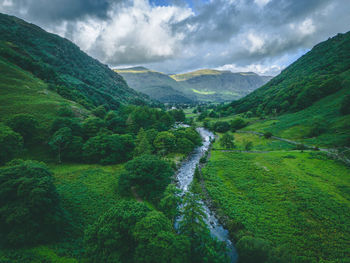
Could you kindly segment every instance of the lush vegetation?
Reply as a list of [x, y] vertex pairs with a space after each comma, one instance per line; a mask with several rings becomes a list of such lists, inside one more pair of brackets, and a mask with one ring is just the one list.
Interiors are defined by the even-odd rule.
[[317, 45], [309, 52], [287, 68], [283, 72], [268, 83], [259, 89], [240, 100], [232, 103], [231, 107], [238, 113], [250, 111], [258, 115], [278, 113], [293, 112], [304, 109], [323, 98], [335, 93], [342, 89], [349, 87], [350, 47], [350, 33], [340, 34]]
[[[349, 168], [338, 162], [328, 159], [324, 154], [316, 152], [304, 152], [304, 153], [285, 151], [265, 153], [233, 153], [217, 151], [212, 151], [210, 161], [203, 170], [206, 187], [214, 203], [237, 242], [237, 247], [243, 262], [345, 262], [350, 238], [349, 214], [350, 210], [349, 195]], [[256, 258], [252, 259], [253, 254]]]
[[88, 108], [100, 105], [105, 104], [114, 109], [118, 108], [121, 103], [126, 102], [141, 103], [146, 98], [140, 94], [129, 88], [123, 78], [104, 65], [87, 55], [71, 42], [56, 35], [48, 33], [35, 25], [27, 23], [17, 18], [2, 14], [0, 14], [0, 58], [7, 62], [17, 66], [26, 71], [30, 72], [36, 77], [50, 84], [49, 89], [56, 92], [65, 98], [76, 102]]

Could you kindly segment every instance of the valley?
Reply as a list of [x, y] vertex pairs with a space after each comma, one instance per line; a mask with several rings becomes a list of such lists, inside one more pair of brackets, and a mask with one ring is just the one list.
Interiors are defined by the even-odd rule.
[[[236, 73], [226, 70], [205, 69], [175, 74], [165, 74], [141, 66], [121, 67], [107, 66], [83, 51], [76, 43], [16, 17], [0, 13], [0, 263], [276, 263], [349, 263], [350, 239], [350, 32], [336, 35], [316, 45], [274, 77], [249, 71]], [[246, 53], [248, 58], [263, 42], [250, 34], [255, 43]], [[83, 35], [90, 31], [93, 23], [79, 27]], [[133, 65], [142, 60], [126, 53]], [[163, 54], [148, 63], [158, 64]], [[94, 54], [101, 52], [90, 43]], [[157, 11], [166, 9], [153, 3]], [[126, 34], [123, 28], [115, 34]], [[253, 68], [264, 72], [260, 65]], [[101, 34], [96, 41], [103, 41]], [[230, 68], [242, 68], [232, 64]], [[128, 48], [122, 45], [119, 51]], [[112, 34], [107, 30], [112, 42]]]

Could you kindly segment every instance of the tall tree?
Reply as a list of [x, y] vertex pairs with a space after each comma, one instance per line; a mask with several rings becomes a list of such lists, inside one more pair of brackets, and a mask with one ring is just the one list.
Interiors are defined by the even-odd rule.
[[221, 146], [227, 149], [230, 149], [235, 147], [234, 140], [234, 136], [228, 133], [224, 133], [219, 142]]
[[49, 142], [49, 144], [54, 151], [57, 151], [58, 161], [60, 164], [61, 162], [61, 154], [64, 149], [70, 144], [73, 138], [71, 129], [67, 127], [65, 127], [60, 129], [56, 132], [54, 134], [51, 138]]

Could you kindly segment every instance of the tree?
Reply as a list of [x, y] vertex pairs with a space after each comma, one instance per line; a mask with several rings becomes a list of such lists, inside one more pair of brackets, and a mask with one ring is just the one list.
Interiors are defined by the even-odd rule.
[[246, 151], [250, 151], [253, 147], [253, 143], [250, 141], [246, 141], [245, 140], [244, 145]]
[[158, 263], [176, 262], [180, 263], [188, 261], [188, 251], [189, 243], [188, 239], [183, 236], [177, 235], [173, 232], [173, 228], [171, 222], [163, 213], [156, 211], [151, 211], [137, 223], [133, 232], [133, 236], [138, 243], [134, 257], [134, 261], [147, 263], [160, 262]]
[[216, 132], [224, 133], [230, 130], [230, 124], [227, 122], [219, 121], [215, 123], [213, 127]]
[[163, 196], [160, 202], [160, 209], [173, 223], [175, 222], [175, 218], [179, 215], [179, 206], [181, 203], [181, 198], [179, 195], [181, 192], [181, 190], [177, 188], [174, 184], [169, 184], [164, 192]]
[[20, 134], [23, 138], [25, 144], [29, 143], [37, 133], [38, 129], [38, 122], [36, 118], [32, 115], [28, 114], [18, 114], [14, 116], [8, 121], [8, 126], [14, 131]]
[[103, 262], [109, 263], [122, 262], [133, 262], [132, 257], [134, 253], [137, 243], [133, 235], [133, 231], [137, 222], [146, 216], [150, 209], [145, 204], [133, 201], [125, 201], [123, 200], [119, 202], [104, 214], [93, 224], [86, 229], [84, 240], [88, 262], [92, 262], [96, 263]]
[[97, 117], [102, 119], [106, 116], [107, 112], [105, 107], [102, 105], [99, 106], [92, 110], [92, 113]]
[[164, 131], [159, 133], [158, 134], [154, 141], [154, 145], [158, 151], [159, 152], [165, 154], [170, 152], [174, 150], [175, 148], [175, 144], [176, 140], [175, 136], [172, 133]]
[[8, 127], [0, 123], [0, 164], [2, 164], [12, 159], [16, 154], [20, 152], [23, 146], [23, 140], [20, 134], [17, 133]]
[[[160, 160], [157, 156], [151, 155], [142, 155], [126, 163], [125, 167], [126, 173], [122, 174], [119, 180], [119, 186], [130, 187], [135, 187], [138, 195], [149, 200], [153, 201], [160, 198], [165, 189], [170, 182], [173, 172], [170, 166], [166, 161]], [[123, 193], [130, 189], [120, 189]]]
[[176, 142], [176, 151], [180, 153], [188, 154], [192, 152], [195, 146], [189, 139], [185, 138], [178, 138]]
[[136, 140], [136, 146], [134, 151], [134, 155], [137, 156], [145, 154], [151, 154], [152, 152], [152, 147], [148, 140], [147, 135], [143, 128], [141, 128], [138, 133]]
[[60, 164], [61, 162], [61, 154], [63, 150], [67, 148], [67, 147], [71, 142], [73, 138], [71, 129], [67, 127], [59, 129], [56, 133], [55, 131], [54, 135], [51, 138], [49, 142], [50, 147], [55, 151], [57, 151], [58, 161]]
[[350, 95], [346, 95], [348, 96], [345, 96], [341, 103], [340, 111], [342, 115], [350, 114]]
[[85, 138], [88, 138], [96, 136], [100, 130], [104, 127], [105, 127], [105, 124], [103, 120], [99, 118], [94, 117], [90, 117], [86, 119], [85, 119], [83, 123], [83, 133]]
[[234, 136], [228, 133], [224, 133], [226, 134], [223, 134], [219, 141], [220, 145], [225, 148], [228, 149], [234, 148], [235, 147], [234, 140]]
[[60, 206], [59, 197], [54, 184], [52, 174], [48, 169], [45, 164], [32, 161], [20, 161], [9, 167], [0, 169], [0, 244], [8, 246], [16, 246], [29, 245], [52, 240], [56, 240], [63, 231], [64, 224], [64, 213]]
[[209, 230], [205, 222], [206, 215], [202, 206], [198, 195], [188, 192], [187, 192], [184, 199], [184, 204], [182, 213], [183, 217], [179, 223], [179, 230], [181, 234], [185, 235], [189, 238], [190, 242], [190, 257], [192, 262], [218, 262], [216, 263], [228, 262], [226, 247], [224, 243], [212, 238]]
[[90, 163], [113, 164], [120, 163], [126, 161], [131, 158], [134, 145], [131, 136], [127, 135], [121, 135], [115, 134], [111, 135], [105, 134], [98, 134], [100, 135], [90, 138], [83, 146], [83, 155], [85, 160]]
[[180, 122], [184, 122], [185, 120], [185, 114], [183, 110], [181, 109], [177, 110], [171, 110], [170, 112], [175, 120], [175, 121]]

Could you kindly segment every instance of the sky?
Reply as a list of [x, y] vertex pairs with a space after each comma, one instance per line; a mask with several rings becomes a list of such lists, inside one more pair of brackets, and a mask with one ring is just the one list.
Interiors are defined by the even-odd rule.
[[90, 55], [113, 68], [118, 67], [141, 66], [167, 73], [180, 73], [205, 68], [209, 68], [239, 72], [251, 71], [263, 75], [276, 75], [282, 70], [318, 43], [336, 35], [350, 31], [350, 0], [0, 0], [0, 12], [17, 16], [27, 21], [38, 25], [48, 31], [69, 39]]

